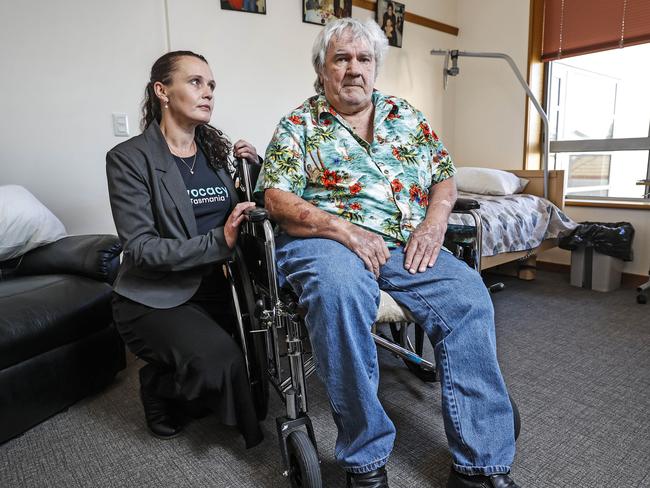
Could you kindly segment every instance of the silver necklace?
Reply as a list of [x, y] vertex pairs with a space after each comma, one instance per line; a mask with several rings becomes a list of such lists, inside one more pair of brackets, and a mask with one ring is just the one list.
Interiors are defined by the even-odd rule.
[[192, 165], [190, 166], [184, 159], [179, 156], [176, 156], [188, 169], [191, 175], [192, 174], [193, 176], [194, 172], [194, 169], [196, 161], [198, 150], [197, 150], [194, 155]]

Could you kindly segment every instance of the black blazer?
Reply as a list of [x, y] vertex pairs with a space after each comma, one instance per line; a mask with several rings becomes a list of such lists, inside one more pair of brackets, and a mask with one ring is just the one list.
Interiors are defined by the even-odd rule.
[[[214, 228], [205, 235], [197, 235], [196, 221], [183, 179], [158, 125], [154, 120], [144, 132], [114, 147], [106, 156], [106, 167], [111, 208], [116, 228], [124, 250], [122, 261], [114, 286], [114, 291], [120, 295], [153, 308], [171, 308], [186, 302], [197, 290], [207, 266], [231, 257], [231, 251], [226, 244], [223, 227]], [[230, 193], [233, 208], [237, 201], [237, 196], [231, 176], [226, 169], [221, 168], [216, 171]]]

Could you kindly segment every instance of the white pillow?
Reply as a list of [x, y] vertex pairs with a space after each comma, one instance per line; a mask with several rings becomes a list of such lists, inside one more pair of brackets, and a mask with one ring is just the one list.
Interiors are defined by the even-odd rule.
[[455, 177], [458, 190], [466, 192], [489, 195], [509, 195], [523, 191], [529, 180], [521, 178], [509, 172], [490, 168], [468, 167], [457, 167], [457, 171]]
[[26, 189], [17, 185], [0, 186], [0, 261], [6, 260], [20, 256], [32, 249], [55, 241], [65, 236], [67, 232], [59, 219], [42, 204]]

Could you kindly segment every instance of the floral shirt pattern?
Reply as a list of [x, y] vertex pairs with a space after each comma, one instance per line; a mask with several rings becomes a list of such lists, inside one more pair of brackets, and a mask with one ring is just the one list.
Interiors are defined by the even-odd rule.
[[448, 152], [430, 127], [423, 114], [404, 100], [374, 91], [372, 97], [374, 107], [374, 139], [370, 144], [357, 135], [352, 128], [329, 104], [323, 95], [312, 97], [281, 120], [268, 147], [256, 191], [275, 188], [294, 193], [321, 209], [338, 216], [382, 236], [389, 247], [403, 245], [426, 214], [430, 186], [454, 175], [456, 171]]

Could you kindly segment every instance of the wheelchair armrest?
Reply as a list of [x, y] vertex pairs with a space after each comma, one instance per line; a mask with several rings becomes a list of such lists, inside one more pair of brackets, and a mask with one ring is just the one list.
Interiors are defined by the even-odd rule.
[[476, 209], [480, 208], [480, 204], [477, 200], [466, 198], [458, 198], [455, 203], [453, 211], [458, 212], [465, 212]]
[[256, 207], [252, 207], [245, 210], [244, 212], [250, 222], [261, 222], [269, 218], [269, 214], [267, 210], [263, 208]]

